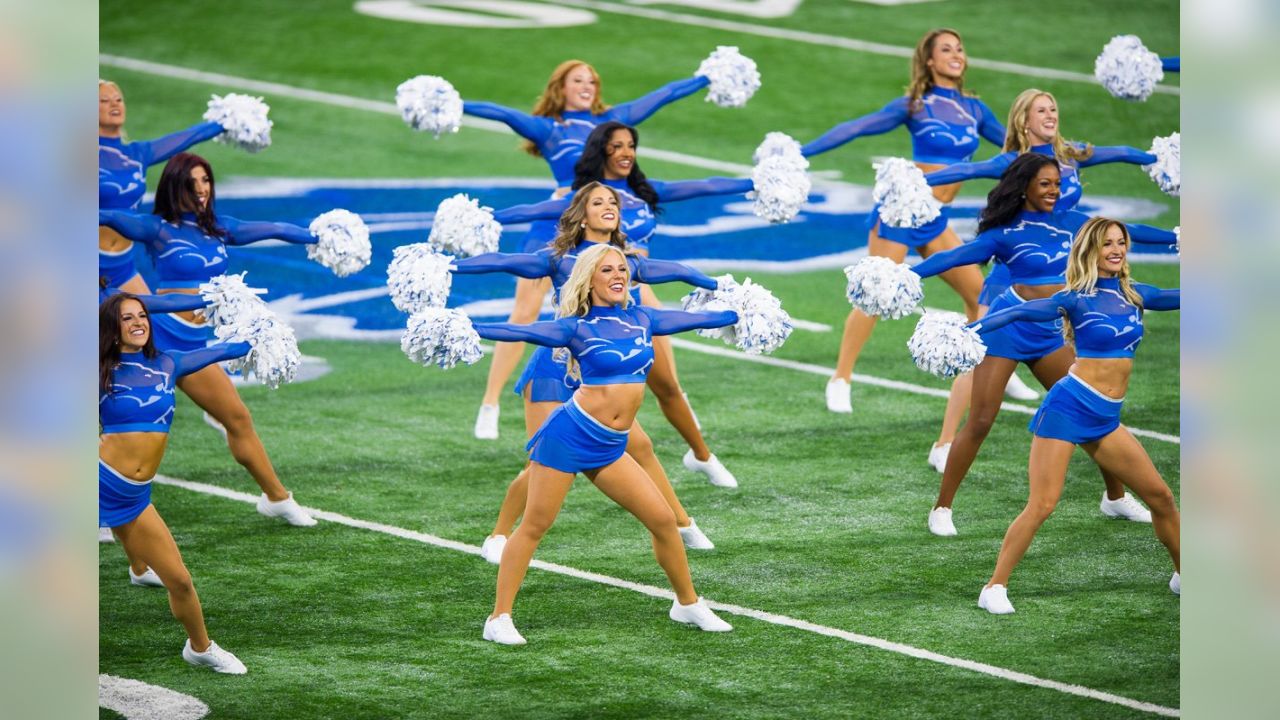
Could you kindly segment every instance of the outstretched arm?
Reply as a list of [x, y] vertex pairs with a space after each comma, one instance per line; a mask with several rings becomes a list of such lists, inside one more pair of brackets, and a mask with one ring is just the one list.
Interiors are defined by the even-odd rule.
[[549, 347], [566, 347], [575, 335], [578, 318], [562, 318], [554, 321], [537, 322], [528, 324], [508, 323], [472, 323], [480, 337], [491, 340], [513, 342], [523, 341]]
[[922, 278], [931, 277], [956, 267], [984, 262], [992, 258], [996, 251], [996, 244], [993, 237], [984, 233], [979, 235], [974, 241], [966, 243], [949, 250], [933, 254], [927, 259], [911, 268], [917, 274]]
[[978, 132], [982, 137], [998, 147], [1003, 148], [1006, 136], [1006, 129], [992, 110], [984, 103], [977, 101], [981, 114], [978, 120]]
[[99, 210], [99, 224], [110, 228], [130, 240], [145, 242], [152, 240], [159, 234], [162, 221], [159, 216], [148, 214], [139, 214], [123, 210]]
[[651, 181], [660, 202], [673, 202], [706, 196], [745, 193], [754, 190], [754, 184], [751, 178], [710, 177], [700, 180], [676, 181], [667, 182]]
[[214, 122], [205, 122], [184, 130], [149, 141], [142, 141], [136, 144], [142, 147], [141, 157], [143, 165], [147, 167], [164, 161], [196, 144], [209, 140], [224, 132], [223, 126]]
[[663, 310], [641, 306], [641, 310], [651, 317], [651, 331], [654, 336], [670, 335], [690, 330], [716, 328], [737, 324], [739, 319], [738, 314], [732, 310], [709, 312], [690, 312], [671, 310]]
[[634, 279], [640, 282], [650, 284], [659, 284], [671, 282], [683, 282], [704, 289], [714, 290], [718, 288], [718, 282], [713, 278], [687, 265], [672, 261], [656, 260], [637, 255], [628, 256], [632, 266], [632, 272]]
[[1180, 73], [1180, 56], [1169, 57], [1161, 58], [1162, 70], [1166, 72], [1176, 72]]
[[957, 163], [935, 171], [925, 174], [926, 183], [930, 186], [946, 185], [978, 178], [999, 179], [1014, 159], [1015, 153], [1007, 152], [981, 162]]
[[262, 221], [243, 221], [227, 216], [217, 215], [218, 223], [228, 234], [225, 240], [228, 245], [244, 245], [269, 239], [277, 239], [296, 244], [314, 244], [318, 242], [318, 238], [312, 235], [307, 228], [286, 223], [278, 223]]
[[175, 374], [180, 377], [196, 372], [216, 362], [242, 357], [250, 352], [252, 346], [247, 342], [234, 342], [232, 343], [220, 343], [190, 351], [182, 352], [172, 351], [166, 353], [175, 361]]
[[1144, 310], [1171, 311], [1180, 309], [1180, 288], [1164, 289], [1142, 283], [1135, 283], [1135, 288], [1142, 298]]
[[493, 212], [493, 216], [496, 221], [503, 225], [542, 220], [557, 220], [569, 206], [570, 202], [569, 196], [564, 198], [548, 200], [537, 203], [518, 205]]
[[499, 121], [507, 125], [520, 136], [538, 145], [546, 141], [553, 129], [554, 121], [549, 118], [534, 116], [511, 108], [488, 102], [463, 101], [463, 114]]
[[705, 77], [692, 77], [672, 82], [638, 99], [614, 106], [603, 114], [608, 120], [615, 120], [630, 125], [639, 124], [667, 105], [677, 100], [687, 97], [708, 86], [710, 81]]
[[1172, 231], [1144, 224], [1130, 223], [1125, 224], [1134, 243], [1166, 245], [1174, 245], [1177, 241], [1177, 235]]
[[1079, 167], [1085, 167], [1120, 162], [1132, 164], [1147, 165], [1155, 163], [1159, 160], [1154, 154], [1131, 147], [1125, 146], [1104, 146], [1093, 148], [1093, 154], [1087, 159], [1079, 161]]
[[903, 97], [895, 100], [879, 111], [839, 124], [801, 148], [802, 155], [808, 157], [829, 151], [860, 137], [882, 134], [890, 131], [906, 122], [909, 116], [907, 98]]
[[[170, 293], [159, 295], [135, 294], [149, 313], [167, 313], [198, 310], [204, 308], [207, 303], [199, 294]], [[100, 293], [100, 303], [113, 296], [122, 292], [119, 288], [104, 288]]]
[[548, 255], [533, 253], [485, 253], [480, 255], [454, 260], [452, 270], [456, 274], [483, 274], [501, 272], [528, 279], [538, 279], [551, 276], [553, 269]]
[[980, 334], [985, 334], [1016, 321], [1046, 322], [1057, 319], [1061, 313], [1066, 299], [1062, 292], [1048, 298], [1028, 301], [1012, 307], [989, 314], [968, 325]]

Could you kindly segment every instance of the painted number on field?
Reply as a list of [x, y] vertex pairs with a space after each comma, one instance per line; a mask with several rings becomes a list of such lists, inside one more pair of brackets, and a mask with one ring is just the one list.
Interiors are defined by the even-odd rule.
[[597, 16], [589, 11], [515, 0], [361, 0], [353, 6], [357, 13], [380, 18], [427, 24], [469, 27], [500, 28], [522, 28], [562, 27], [593, 24]]

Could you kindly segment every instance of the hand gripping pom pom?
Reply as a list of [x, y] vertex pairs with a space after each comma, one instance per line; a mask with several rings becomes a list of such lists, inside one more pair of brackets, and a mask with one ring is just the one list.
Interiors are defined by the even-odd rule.
[[718, 278], [717, 290], [698, 289], [685, 298], [683, 306], [687, 312], [697, 312], [732, 310], [738, 314], [739, 320], [732, 326], [697, 330], [698, 334], [705, 337], [721, 339], [752, 355], [772, 353], [782, 345], [792, 332], [791, 318], [781, 306], [780, 302], [771, 292], [747, 279], [741, 284], [736, 283], [730, 274]]
[[749, 58], [741, 55], [736, 46], [718, 46], [716, 50], [703, 60], [694, 76], [707, 77], [710, 83], [706, 100], [722, 107], [743, 107], [761, 85], [760, 76], [755, 62]]
[[345, 277], [364, 269], [371, 262], [371, 247], [368, 228], [359, 216], [344, 209], [335, 209], [319, 215], [310, 223], [309, 232], [318, 238], [318, 243], [307, 247], [308, 258], [332, 270], [337, 277]]
[[808, 161], [801, 157], [796, 158], [780, 155], [769, 155], [754, 166], [752, 173], [754, 202], [753, 209], [754, 214], [773, 223], [788, 222], [794, 218], [807, 200], [812, 186], [811, 181], [806, 172]]
[[257, 152], [271, 145], [270, 133], [274, 123], [268, 118], [269, 108], [262, 98], [233, 93], [224, 96], [212, 95], [203, 119], [221, 124], [225, 131], [214, 139], [218, 142], [231, 145], [252, 153]]
[[1146, 101], [1164, 75], [1160, 58], [1157, 54], [1148, 50], [1136, 35], [1117, 35], [1110, 40], [1097, 58], [1095, 64], [1095, 77], [1114, 97], [1131, 101]]
[[397, 89], [396, 103], [404, 121], [415, 130], [433, 133], [436, 138], [445, 133], [456, 133], [460, 127], [463, 111], [463, 103], [458, 91], [446, 80], [437, 76], [419, 75], [400, 84]]
[[428, 242], [441, 252], [463, 257], [493, 252], [497, 250], [503, 226], [494, 219], [490, 208], [480, 206], [478, 202], [461, 193], [441, 201], [435, 214]]
[[876, 180], [873, 190], [873, 200], [880, 205], [880, 220], [893, 227], [919, 227], [938, 217], [941, 211], [941, 204], [934, 196], [924, 177], [923, 172], [913, 163], [902, 158], [889, 158], [872, 166], [876, 169]]
[[850, 304], [868, 315], [897, 319], [912, 313], [924, 298], [920, 277], [905, 264], [896, 263], [885, 257], [870, 256], [861, 259], [858, 263], [846, 267], [844, 271], [848, 279], [847, 293]]
[[246, 357], [231, 363], [233, 369], [241, 370], [274, 389], [284, 382], [290, 382], [295, 377], [301, 358], [293, 330], [279, 319], [258, 296], [266, 291], [247, 287], [242, 274], [215, 277], [200, 287], [202, 297], [209, 303], [205, 316], [218, 339], [224, 342], [248, 342], [252, 348]]
[[1174, 132], [1170, 136], [1154, 138], [1150, 152], [1157, 156], [1157, 162], [1150, 165], [1143, 166], [1150, 176], [1165, 193], [1174, 197], [1178, 197], [1180, 193], [1180, 133]]
[[401, 311], [412, 314], [428, 307], [443, 308], [450, 294], [452, 276], [450, 272], [450, 265], [454, 258], [449, 255], [439, 254], [429, 243], [417, 243], [395, 247], [394, 258], [387, 268], [388, 284], [393, 304]]
[[951, 378], [970, 371], [982, 361], [986, 353], [986, 347], [976, 330], [967, 326], [965, 317], [957, 313], [947, 312], [926, 312], [918, 323], [907, 345], [918, 368], [941, 378]]
[[460, 362], [469, 365], [479, 360], [482, 355], [479, 337], [468, 317], [459, 310], [427, 307], [411, 315], [401, 342], [402, 351], [412, 360], [423, 365], [435, 364], [443, 369], [452, 368]]

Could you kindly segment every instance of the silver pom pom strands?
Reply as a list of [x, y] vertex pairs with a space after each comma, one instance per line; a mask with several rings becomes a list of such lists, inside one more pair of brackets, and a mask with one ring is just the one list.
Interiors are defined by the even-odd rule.
[[694, 76], [706, 77], [710, 82], [706, 101], [712, 102], [722, 107], [743, 107], [760, 87], [761, 79], [755, 62], [741, 54], [736, 46], [718, 46], [716, 50], [703, 60]]
[[444, 308], [450, 292], [452, 275], [450, 269], [454, 256], [438, 253], [429, 243], [416, 243], [395, 247], [393, 260], [387, 267], [388, 285], [393, 304], [401, 311], [412, 314], [428, 307]]
[[426, 307], [411, 315], [401, 342], [402, 351], [413, 361], [423, 365], [436, 365], [443, 369], [449, 369], [460, 363], [471, 365], [482, 357], [480, 339], [469, 318], [460, 310]]
[[270, 146], [273, 123], [268, 117], [269, 107], [262, 98], [233, 93], [224, 96], [212, 95], [203, 119], [220, 124], [225, 130], [214, 141], [234, 146], [252, 153], [257, 152]]
[[919, 227], [938, 217], [941, 211], [941, 203], [934, 196], [924, 177], [923, 172], [911, 161], [901, 158], [889, 158], [872, 166], [876, 169], [876, 179], [873, 191], [873, 200], [880, 205], [879, 213], [881, 221], [892, 227]]
[[458, 92], [447, 80], [437, 76], [419, 75], [400, 84], [397, 88], [396, 103], [404, 121], [414, 130], [433, 133], [436, 138], [445, 133], [456, 133], [461, 125], [464, 104]]
[[731, 326], [697, 330], [698, 334], [710, 338], [718, 338], [752, 355], [772, 353], [782, 345], [793, 330], [790, 316], [781, 306], [780, 302], [771, 292], [747, 278], [739, 285], [730, 274], [717, 278], [718, 286], [716, 290], [697, 289], [686, 297], [682, 306], [689, 312], [732, 310], [738, 314], [738, 322]]
[[940, 378], [951, 378], [970, 371], [982, 361], [986, 353], [986, 347], [977, 332], [968, 326], [966, 318], [958, 313], [933, 311], [924, 313], [906, 344], [918, 368]]
[[903, 317], [915, 311], [923, 299], [923, 290], [920, 277], [907, 265], [895, 262], [885, 257], [869, 256], [843, 269], [848, 280], [847, 295], [852, 306], [868, 315], [896, 319]]
[[1136, 35], [1117, 35], [1109, 41], [1095, 61], [1095, 77], [1114, 97], [1131, 101], [1146, 101], [1164, 76], [1161, 60], [1157, 54], [1148, 50]]
[[248, 342], [252, 348], [247, 356], [231, 363], [232, 367], [272, 388], [293, 380], [302, 360], [293, 330], [273, 313], [259, 296], [266, 291], [245, 285], [242, 274], [215, 277], [200, 287], [201, 295], [210, 305], [205, 312], [206, 319], [212, 325], [215, 336], [222, 342]]
[[1170, 136], [1154, 138], [1150, 152], [1157, 156], [1157, 162], [1150, 165], [1143, 166], [1155, 183], [1168, 195], [1175, 197], [1180, 196], [1180, 133], [1174, 132]]
[[800, 144], [788, 135], [778, 132], [770, 132], [753, 155], [755, 163], [752, 174], [754, 193], [754, 214], [773, 223], [787, 222], [794, 218], [808, 198], [812, 184], [807, 172], [810, 163], [801, 153]]
[[309, 227], [310, 233], [318, 238], [318, 242], [307, 247], [308, 258], [332, 270], [337, 277], [345, 277], [364, 269], [371, 262], [371, 247], [368, 228], [358, 215], [343, 209], [334, 209], [314, 218]]
[[428, 242], [439, 251], [461, 257], [496, 252], [503, 227], [494, 219], [490, 208], [480, 206], [478, 202], [461, 193], [442, 201], [436, 210]]

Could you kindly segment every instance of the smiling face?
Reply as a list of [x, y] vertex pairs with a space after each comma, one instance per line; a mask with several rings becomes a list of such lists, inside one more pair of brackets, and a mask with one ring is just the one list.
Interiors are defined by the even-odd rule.
[[[584, 223], [588, 238], [594, 241], [607, 241], [611, 233], [617, 230], [620, 220], [620, 210], [616, 194], [606, 187], [601, 186], [592, 190], [588, 197], [586, 202]], [[603, 237], [603, 240], [594, 239]]]
[[627, 296], [629, 285], [629, 266], [623, 254], [614, 248], [603, 254], [591, 278], [591, 297], [592, 305], [607, 306], [622, 304]]
[[932, 51], [926, 64], [933, 76], [934, 84], [946, 87], [953, 87], [963, 80], [963, 76], [967, 66], [967, 59], [962, 43], [958, 37], [950, 33], [943, 33], [934, 38]]
[[605, 147], [606, 160], [604, 167], [604, 178], [612, 180], [619, 180], [627, 178], [635, 164], [636, 152], [636, 144], [634, 136], [629, 129], [619, 128], [611, 133]]
[[119, 324], [121, 333], [119, 343], [123, 352], [139, 352], [144, 348], [150, 335], [150, 328], [149, 319], [145, 310], [139, 301], [132, 299], [127, 299], [120, 304]]
[[126, 108], [123, 96], [118, 86], [113, 83], [99, 83], [99, 118], [100, 134], [118, 135], [125, 122], [126, 114]]
[[592, 69], [586, 65], [576, 65], [565, 77], [562, 89], [564, 94], [566, 111], [589, 111], [594, 103], [598, 93], [598, 79]]
[[191, 169], [190, 177], [191, 181], [191, 187], [195, 195], [197, 202], [199, 208], [203, 210], [208, 204], [209, 199], [212, 193], [212, 182], [208, 174], [204, 168], [197, 165]]
[[1119, 225], [1113, 223], [1106, 230], [1101, 244], [1097, 264], [1099, 277], [1115, 277], [1123, 271], [1126, 265], [1128, 248], [1128, 242], [1125, 234]]
[[1060, 171], [1056, 164], [1048, 164], [1042, 167], [1025, 189], [1025, 201], [1024, 209], [1035, 212], [1051, 213], [1060, 193]]
[[1028, 138], [1033, 145], [1051, 144], [1058, 135], [1058, 109], [1053, 99], [1046, 95], [1040, 95], [1033, 100], [1028, 108], [1026, 118], [1026, 130]]

